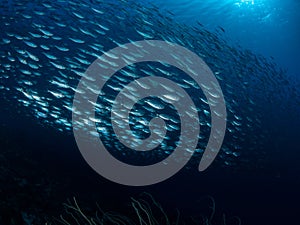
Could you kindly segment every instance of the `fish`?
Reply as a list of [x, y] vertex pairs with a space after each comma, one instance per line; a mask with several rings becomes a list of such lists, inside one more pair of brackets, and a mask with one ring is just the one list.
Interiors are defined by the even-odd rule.
[[[146, 3], [142, 6], [133, 0], [91, 1], [69, 0], [67, 8], [65, 1], [32, 1], [14, 0], [13, 10], [8, 10], [8, 1], [1, 1], [0, 6], [2, 29], [0, 36], [0, 54], [1, 58], [0, 71], [0, 93], [8, 108], [17, 105], [42, 124], [47, 117], [47, 126], [51, 126], [62, 132], [71, 133], [71, 113], [76, 111], [72, 106], [74, 94], [87, 91], [77, 89], [78, 83], [90, 64], [104, 54], [99, 65], [103, 68], [118, 67], [115, 61], [119, 56], [106, 51], [131, 42], [137, 47], [141, 47], [136, 41], [153, 39], [169, 41], [182, 46], [192, 51], [204, 60], [214, 73], [221, 86], [226, 102], [228, 117], [226, 138], [235, 140], [223, 143], [218, 162], [227, 166], [239, 164], [237, 160], [250, 154], [260, 154], [264, 147], [267, 134], [258, 132], [262, 129], [267, 112], [266, 106], [270, 105], [269, 98], [280, 107], [285, 108], [284, 101], [289, 98], [286, 89], [293, 90], [291, 97], [299, 96], [299, 91], [288, 79], [285, 71], [280, 68], [273, 61], [227, 42], [223, 35], [206, 29], [202, 23], [198, 22], [194, 25], [182, 24], [177, 21], [172, 14], [161, 10], [152, 4]], [[95, 86], [87, 87], [90, 92], [99, 93], [99, 100], [94, 104], [96, 117], [89, 122], [98, 124], [96, 136], [100, 135], [112, 151], [122, 151], [141, 156], [136, 152], [132, 152], [116, 141], [110, 118], [110, 111], [117, 93], [135, 79], [139, 87], [149, 91], [149, 86], [136, 79], [148, 76], [160, 76], [172, 80], [187, 92], [196, 105], [201, 127], [201, 133], [197, 147], [199, 155], [206, 147], [205, 137], [209, 136], [211, 125], [211, 114], [217, 112], [210, 112], [208, 101], [201, 91], [203, 89], [210, 91], [210, 87], [203, 85], [199, 86], [196, 82], [181, 71], [161, 62], [145, 62], [124, 67], [113, 76], [100, 91]], [[159, 154], [162, 158], [171, 154], [170, 149], [179, 143], [173, 138], [181, 131], [179, 116], [169, 104], [175, 101], [185, 105], [184, 98], [164, 84], [156, 84], [169, 93], [164, 95], [161, 99], [152, 98], [138, 101], [131, 112], [133, 132], [144, 137], [150, 134], [149, 123], [152, 118], [159, 117], [166, 122], [167, 132]], [[130, 63], [143, 54], [142, 50], [139, 54], [125, 54], [121, 57], [124, 62]], [[218, 104], [219, 93], [208, 92], [213, 103]], [[193, 62], [187, 58], [180, 63], [188, 69]], [[139, 95], [131, 88], [129, 98], [134, 99]], [[250, 135], [256, 141], [255, 145], [247, 142], [246, 137]], [[179, 58], [175, 54], [169, 53], [175, 59]], [[236, 148], [236, 146], [249, 146], [246, 148]], [[81, 126], [90, 121], [80, 122]], [[218, 27], [224, 33], [225, 29]], [[144, 121], [138, 121], [142, 117]]]

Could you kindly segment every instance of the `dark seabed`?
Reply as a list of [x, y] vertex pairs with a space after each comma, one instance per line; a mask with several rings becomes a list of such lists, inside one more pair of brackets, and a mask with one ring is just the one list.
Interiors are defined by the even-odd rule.
[[[0, 225], [19, 224], [187, 224], [279, 224], [286, 225], [299, 224], [300, 178], [299, 128], [300, 124], [299, 64], [296, 60], [300, 58], [299, 32], [296, 28], [300, 21], [299, 13], [299, 2], [290, 0], [283, 3], [279, 1], [247, 0], [172, 1], [120, 0], [107, 1], [95, 0], [31, 0], [0, 0], [1, 23], [0, 52]], [[165, 117], [167, 133], [164, 140], [155, 150], [140, 153], [119, 143], [111, 124], [110, 113], [114, 100], [121, 89], [134, 80], [148, 76], [159, 76], [172, 80], [184, 88], [193, 101], [198, 111], [199, 119], [201, 128], [195, 153], [187, 165], [176, 174], [163, 182], [147, 186], [134, 187], [115, 183], [104, 178], [94, 171], [83, 158], [76, 144], [72, 128], [73, 98], [79, 81], [91, 63], [107, 51], [118, 46], [144, 40], [160, 40], [175, 43], [189, 49], [203, 59], [215, 75], [223, 91], [227, 109], [227, 127], [223, 145], [215, 160], [206, 171], [198, 172], [198, 165], [207, 144], [211, 129], [211, 115], [206, 98], [198, 84], [181, 70], [158, 62], [139, 63], [120, 69], [104, 86], [103, 93], [95, 103], [97, 134], [111, 154], [122, 161], [136, 165], [149, 165], [162, 160], [172, 153], [178, 142], [181, 130], [180, 117], [172, 105], [152, 96], [137, 103], [130, 118], [131, 129], [141, 138], [149, 136], [148, 121], [157, 116]], [[74, 197], [87, 218], [83, 217], [80, 212], [68, 207], [64, 203], [75, 206]], [[125, 223], [119, 215], [124, 215], [133, 221]], [[114, 66], [110, 61], [101, 66]], [[98, 223], [92, 223], [91, 217], [96, 219]], [[163, 213], [157, 204], [162, 205]]]

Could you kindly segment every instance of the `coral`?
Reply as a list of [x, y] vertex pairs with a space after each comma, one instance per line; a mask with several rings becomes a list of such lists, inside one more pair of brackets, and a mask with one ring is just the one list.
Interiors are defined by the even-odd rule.
[[[46, 223], [46, 225], [56, 224], [73, 225], [108, 225], [112, 224], [117, 225], [169, 225], [190, 224], [213, 225], [213, 219], [216, 213], [216, 206], [214, 198], [208, 197], [211, 203], [208, 209], [210, 212], [208, 216], [201, 215], [200, 218], [202, 219], [190, 218], [191, 221], [187, 222], [181, 221], [180, 214], [179, 210], [177, 210], [176, 219], [171, 219], [167, 214], [160, 204], [148, 193], [144, 193], [143, 198], [137, 199], [131, 198], [131, 206], [134, 213], [131, 218], [127, 216], [113, 212], [107, 212], [100, 208], [98, 204], [97, 205], [98, 210], [96, 212], [93, 216], [89, 216], [79, 205], [75, 197], [70, 201], [64, 204], [65, 209], [65, 213], [51, 223]], [[223, 213], [221, 225], [228, 225], [227, 217]], [[234, 224], [241, 225], [241, 220], [237, 217], [233, 217], [230, 222], [235, 221]]]

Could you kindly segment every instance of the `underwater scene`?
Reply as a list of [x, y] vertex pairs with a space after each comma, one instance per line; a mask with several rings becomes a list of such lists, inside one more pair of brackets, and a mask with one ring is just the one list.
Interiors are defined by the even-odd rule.
[[299, 224], [300, 203], [300, 73], [300, 1], [294, 0], [109, 0], [0, 0], [0, 225], [105, 225], [109, 224], [120, 225], [290, 225]]

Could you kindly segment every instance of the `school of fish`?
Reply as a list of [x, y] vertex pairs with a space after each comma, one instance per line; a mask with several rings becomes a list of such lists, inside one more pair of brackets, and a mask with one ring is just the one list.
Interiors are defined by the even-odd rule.
[[[268, 134], [262, 127], [270, 105], [275, 104], [279, 107], [286, 107], [278, 104], [289, 95], [285, 88], [290, 85], [285, 76], [285, 72], [277, 67], [274, 62], [241, 47], [228, 44], [222, 37], [223, 29], [213, 33], [207, 30], [200, 24], [192, 26], [175, 21], [170, 13], [162, 11], [153, 4], [130, 0], [115, 0], [111, 1], [99, 0], [59, 0], [55, 1], [45, 0], [9, 0], [0, 2], [1, 21], [0, 46], [0, 92], [2, 100], [7, 106], [12, 105], [29, 116], [35, 116], [38, 122], [55, 128], [63, 132], [72, 132], [71, 114], [73, 97], [79, 80], [92, 62], [108, 50], [126, 43], [143, 40], [162, 40], [178, 44], [191, 50], [204, 60], [214, 73], [222, 88], [226, 102], [228, 116], [226, 137], [218, 159], [223, 165], [236, 165], [237, 158], [251, 154], [263, 156], [264, 141]], [[210, 114], [207, 102], [199, 86], [183, 72], [162, 63], [153, 62], [131, 65], [117, 72], [106, 85], [95, 106], [97, 116], [98, 131], [103, 141], [120, 157], [136, 154], [115, 140], [110, 119], [110, 111], [117, 93], [127, 84], [135, 79], [145, 76], [162, 76], [174, 81], [188, 92], [198, 109], [201, 129], [197, 151], [200, 155], [206, 147], [210, 129]], [[145, 138], [149, 131], [147, 123], [151, 118], [158, 116], [167, 122], [167, 135], [157, 151], [147, 153], [147, 160], [156, 160], [169, 154], [176, 143], [180, 128], [180, 118], [171, 106], [164, 101], [153, 97], [138, 103], [132, 112], [131, 126], [136, 135]], [[165, 98], [176, 98], [176, 94]]]

